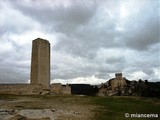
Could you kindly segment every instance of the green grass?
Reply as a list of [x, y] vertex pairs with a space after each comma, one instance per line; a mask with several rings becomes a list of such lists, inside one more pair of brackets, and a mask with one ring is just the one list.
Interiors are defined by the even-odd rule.
[[153, 120], [150, 118], [125, 118], [125, 113], [134, 114], [138, 113], [139, 114], [158, 114], [160, 115], [160, 104], [159, 100], [149, 99], [134, 98], [124, 97], [93, 97], [91, 101], [93, 102], [93, 104], [101, 106], [98, 110], [94, 111], [95, 112], [95, 116], [96, 120], [144, 120], [148, 119], [149, 120]]

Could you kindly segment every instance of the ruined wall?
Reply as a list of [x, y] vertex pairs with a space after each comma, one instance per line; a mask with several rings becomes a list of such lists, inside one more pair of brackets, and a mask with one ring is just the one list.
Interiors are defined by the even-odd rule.
[[51, 84], [50, 88], [50, 92], [56, 94], [71, 94], [71, 87], [67, 84], [68, 85], [63, 85], [60, 83], [53, 83], [55, 84]]
[[65, 94], [71, 94], [71, 88], [68, 84], [66, 85], [63, 86], [62, 84], [62, 93]]
[[116, 79], [112, 80], [111, 81], [111, 86], [112, 90], [117, 90], [115, 89], [120, 88], [124, 87], [125, 84], [126, 86], [126, 81], [122, 79], [123, 80], [119, 80]]
[[55, 84], [51, 84], [50, 87], [50, 92], [53, 93], [58, 94], [62, 93], [62, 88], [61, 83], [53, 83]]
[[25, 95], [40, 94], [42, 91], [42, 86], [40, 85], [36, 85], [22, 84], [0, 84], [0, 94], [12, 94], [21, 95]]
[[107, 93], [107, 88], [103, 87], [101, 87], [100, 89], [99, 87], [98, 96], [105, 96]]
[[126, 85], [126, 81], [125, 80], [122, 76], [122, 73], [116, 73], [115, 75], [115, 79], [111, 80], [110, 82], [112, 90], [116, 90], [120, 88], [122, 88]]

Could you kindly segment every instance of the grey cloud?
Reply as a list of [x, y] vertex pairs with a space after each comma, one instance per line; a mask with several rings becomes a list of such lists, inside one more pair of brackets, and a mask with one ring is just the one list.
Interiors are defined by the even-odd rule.
[[118, 63], [121, 62], [119, 63], [124, 63], [125, 62], [125, 58], [122, 56], [114, 56], [114, 57], [106, 59], [106, 63], [111, 64]]
[[7, 65], [7, 63], [5, 63], [5, 66], [1, 66], [3, 65], [1, 64], [0, 72], [1, 70], [0, 75], [1, 76], [0, 79], [1, 83], [26, 83], [27, 81], [28, 79], [29, 81], [29, 76], [28, 65], [26, 69], [26, 67], [23, 67], [23, 65], [19, 66], [16, 64], [19, 64], [11, 60], [13, 62]]
[[[15, 8], [16, 9], [20, 10], [22, 13], [28, 16], [29, 16], [34, 19], [41, 22], [42, 23], [48, 25], [53, 25], [53, 29], [57, 29], [55, 30], [59, 32], [66, 31], [70, 30], [75, 31], [71, 29], [73, 29], [82, 24], [87, 24], [87, 23], [91, 18], [96, 10], [96, 8], [94, 4], [92, 6], [85, 4], [84, 4], [80, 2], [74, 2], [72, 3], [74, 4], [67, 7], [63, 6], [65, 5], [60, 5], [52, 7], [52, 6], [45, 7], [34, 4], [34, 1], [32, 2], [28, 5], [23, 4], [23, 2], [22, 2], [17, 1], [12, 4]], [[52, 4], [54, 4], [54, 2], [49, 3]], [[63, 30], [64, 29], [66, 30]]]
[[154, 72], [152, 68], [148, 68], [148, 69], [143, 68], [143, 70], [142, 71], [148, 75], [150, 75], [154, 74]]
[[[11, 45], [10, 49], [5, 50], [0, 53], [1, 54], [0, 59], [1, 59], [0, 68], [0, 81], [3, 83], [26, 83], [29, 78], [29, 74], [30, 60], [27, 59], [30, 58], [30, 57], [27, 52], [24, 52], [25, 48], [16, 44], [11, 40], [4, 40], [4, 43], [0, 43], [2, 44], [0, 45], [6, 45], [4, 44], [6, 42]], [[7, 45], [6, 47], [8, 47]]]
[[159, 33], [160, 33], [159, 29], [159, 25], [158, 21], [151, 20], [153, 21], [153, 23], [151, 22], [146, 22], [148, 23], [144, 24], [144, 28], [143, 28], [139, 30], [135, 31], [134, 36], [132, 36], [126, 38], [130, 40], [126, 40], [128, 41], [126, 42], [129, 47], [134, 48], [139, 50], [143, 50], [149, 48], [147, 47], [151, 45], [159, 42]]
[[[17, 0], [13, 1], [7, 1], [8, 8], [16, 13], [21, 15], [22, 19], [17, 17], [15, 20], [17, 22], [11, 22], [8, 26], [7, 21], [1, 24], [0, 25], [3, 29], [0, 30], [0, 34], [4, 36], [5, 33], [14, 33], [18, 35], [20, 30], [22, 32], [31, 31], [46, 32], [44, 34], [55, 35], [56, 43], [53, 42], [52, 38], [47, 39], [53, 43], [52, 48], [52, 60], [51, 79], [72, 79], [78, 77], [85, 77], [94, 75], [99, 78], [109, 79], [110, 75], [116, 72], [124, 72], [132, 74], [137, 71], [142, 71], [152, 79], [156, 79], [154, 70], [160, 65], [158, 55], [159, 57], [159, 19], [157, 2], [150, 2], [146, 1], [146, 3], [152, 4], [148, 6], [140, 6], [142, 7], [138, 13], [134, 14], [130, 13], [126, 21], [119, 18], [119, 6], [121, 1], [92, 1], [71, 1], [71, 5], [67, 7], [63, 4], [59, 4], [55, 6], [53, 1], [49, 4], [45, 1], [41, 1], [31, 0], [27, 2]], [[12, 41], [10, 37], [6, 43], [11, 44], [11, 49], [0, 51], [1, 56], [0, 60], [4, 62], [0, 62], [1, 67], [0, 71], [2, 71], [0, 75], [1, 80], [8, 79], [8, 81], [19, 81], [24, 82], [29, 79], [30, 65], [31, 44], [27, 45], [21, 45], [13, 41]], [[121, 21], [125, 23], [122, 31], [117, 30], [117, 26], [121, 25]], [[104, 52], [100, 50], [104, 48]], [[6, 73], [8, 73], [9, 77], [8, 78]], [[25, 20], [25, 23], [21, 22]], [[38, 23], [38, 29], [36, 28]], [[106, 50], [111, 50], [111, 52]], [[9, 76], [14, 76], [13, 78]]]
[[139, 11], [138, 15], [131, 19], [128, 23], [128, 27], [131, 27], [126, 29], [129, 30], [123, 34], [126, 34], [123, 36], [126, 41], [126, 45], [131, 48], [139, 50], [144, 50], [148, 49], [149, 46], [158, 43], [160, 40], [160, 34], [159, 36], [160, 30], [160, 17], [158, 13], [159, 13], [159, 6], [157, 2], [158, 1], [154, 1], [152, 5], [146, 6], [140, 11]]
[[153, 78], [152, 76], [155, 76], [155, 71], [153, 70], [158, 69], [159, 69], [158, 66], [160, 65], [159, 50], [159, 44], [157, 45], [152, 45], [152, 48], [148, 49], [150, 50], [142, 51], [134, 51], [134, 53], [132, 52], [130, 53], [129, 51], [130, 56], [126, 55], [126, 61], [124, 65], [126, 66], [124, 67], [123, 72], [124, 72], [131, 75], [132, 74], [133, 74], [137, 71], [141, 71], [145, 74], [147, 75], [148, 79], [151, 78], [152, 78], [152, 80], [156, 81], [157, 79], [158, 78], [154, 79]]
[[115, 36], [117, 33], [112, 30], [112, 32], [105, 29], [100, 28], [96, 28], [92, 27], [92, 24], [88, 24], [90, 25], [82, 26], [80, 30], [73, 32], [69, 37], [67, 33], [65, 37], [62, 37], [58, 44], [55, 47], [55, 48], [63, 51], [67, 51], [72, 54], [76, 56], [80, 56], [88, 58], [93, 59], [96, 53], [96, 51], [102, 47], [110, 48], [111, 47], [116, 46], [114, 47], [119, 46], [118, 43], [115, 43]]
[[107, 72], [104, 73], [99, 73], [95, 75], [95, 77], [106, 80], [111, 77], [110, 76]]
[[[101, 47], [110, 47], [114, 45], [118, 46], [114, 44], [115, 40], [114, 40], [116, 35], [117, 35], [116, 31], [114, 31], [115, 27], [115, 24], [113, 20], [106, 14], [104, 14], [104, 10], [99, 7], [98, 9], [99, 4], [92, 2], [93, 3], [89, 2], [91, 4], [88, 4], [84, 2], [76, 2], [74, 3], [70, 6], [66, 8], [63, 5], [54, 7], [55, 8], [49, 7], [47, 7], [43, 8], [42, 6], [38, 6], [26, 5], [20, 3], [22, 2], [17, 2], [13, 4], [17, 10], [18, 8], [22, 13], [30, 16], [38, 21], [40, 21], [44, 24], [50, 24], [52, 30], [54, 31], [63, 33], [65, 37], [61, 38], [57, 44], [55, 49], [66, 51], [76, 56], [80, 56], [93, 58], [95, 54], [95, 51]], [[105, 20], [102, 19], [104, 17], [100, 18], [99, 13], [103, 15], [107, 15]], [[109, 6], [106, 2], [103, 3]], [[101, 18], [103, 21], [101, 23]], [[102, 2], [101, 5], [103, 4]]]
[[5, 1], [0, 1], [1, 6], [0, 9], [1, 12], [0, 17], [1, 18], [0, 25], [1, 29], [0, 30], [0, 35], [3, 36], [5, 35], [8, 36], [11, 34], [25, 34], [23, 33], [27, 31], [27, 30], [36, 29], [36, 28], [38, 25], [39, 24], [35, 22], [31, 19], [33, 18], [30, 18], [21, 13], [19, 10], [13, 8], [11, 3], [13, 2], [7, 0]]

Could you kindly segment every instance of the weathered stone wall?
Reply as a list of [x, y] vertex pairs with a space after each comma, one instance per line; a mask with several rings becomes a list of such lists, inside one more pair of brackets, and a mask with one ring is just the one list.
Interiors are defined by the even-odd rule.
[[71, 88], [68, 84], [64, 86], [62, 86], [62, 93], [65, 94], [71, 94]]
[[53, 83], [55, 84], [51, 84], [50, 88], [50, 92], [56, 94], [71, 94], [71, 87], [67, 84], [68, 85], [63, 85], [60, 83]]
[[50, 87], [50, 92], [53, 93], [58, 94], [62, 93], [62, 87], [61, 83], [53, 83], [55, 84], [51, 84]]
[[112, 90], [117, 90], [115, 89], [123, 88], [126, 84], [126, 80], [122, 77], [122, 73], [116, 73], [115, 75], [115, 79], [114, 79], [110, 81]]
[[115, 89], [120, 88], [124, 87], [125, 84], [126, 86], [126, 81], [122, 79], [123, 80], [119, 80], [116, 79], [112, 80], [111, 81], [111, 86], [112, 90], [117, 90]]
[[100, 89], [99, 87], [98, 96], [105, 96], [107, 93], [107, 88], [103, 87], [101, 87]]
[[9, 94], [22, 95], [26, 95], [41, 94], [45, 94], [49, 92], [56, 94], [71, 94], [71, 87], [68, 85], [63, 85], [60, 83], [56, 83], [58, 84], [52, 84], [50, 87], [50, 91], [45, 91], [42, 86], [43, 85], [38, 84], [40, 85], [24, 84], [0, 84], [0, 94]]
[[0, 84], [0, 94], [12, 94], [21, 95], [25, 95], [40, 94], [42, 91], [42, 86], [41, 85], [37, 85], [23, 84]]

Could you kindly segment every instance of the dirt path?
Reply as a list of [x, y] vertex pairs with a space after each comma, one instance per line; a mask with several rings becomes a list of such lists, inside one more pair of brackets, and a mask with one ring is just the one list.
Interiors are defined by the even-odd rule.
[[65, 95], [59, 96], [61, 95], [55, 96], [50, 96], [17, 96], [14, 98], [5, 98], [0, 100], [0, 119], [3, 120], [16, 120], [20, 119], [27, 120], [93, 120], [94, 115], [92, 111], [96, 108], [95, 106], [91, 105], [86, 97], [82, 96], [63, 96]]

